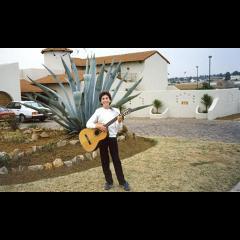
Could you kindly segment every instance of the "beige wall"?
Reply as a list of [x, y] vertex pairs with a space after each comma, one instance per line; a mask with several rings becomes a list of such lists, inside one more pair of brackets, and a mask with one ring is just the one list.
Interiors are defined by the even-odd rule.
[[53, 72], [57, 74], [61, 74], [65, 73], [65, 72], [61, 59], [62, 56], [64, 60], [69, 68], [70, 69], [71, 69], [71, 65], [69, 55], [69, 53], [63, 52], [54, 52], [56, 53], [50, 52], [46, 52], [48, 53], [44, 53], [44, 64], [53, 71]]
[[21, 99], [21, 94], [19, 76], [20, 74], [19, 67], [18, 63], [14, 63], [10, 64], [6, 64], [0, 65], [0, 90], [9, 94], [13, 100], [18, 101], [22, 100]]
[[152, 57], [148, 58], [145, 62], [144, 70], [143, 74], [144, 80], [142, 84], [145, 91], [152, 91], [167, 90], [168, 84], [168, 64], [160, 55], [156, 53]]

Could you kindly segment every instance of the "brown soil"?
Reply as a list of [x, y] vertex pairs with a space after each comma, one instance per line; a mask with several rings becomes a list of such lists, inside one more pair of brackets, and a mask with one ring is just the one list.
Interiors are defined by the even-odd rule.
[[[48, 138], [39, 138], [39, 140], [38, 141], [26, 143], [18, 141], [5, 141], [0, 139], [0, 151], [3, 151], [9, 153], [16, 149], [18, 149], [21, 151], [25, 151], [33, 146], [40, 146], [52, 143], [55, 143], [65, 138], [66, 138], [66, 134], [62, 131], [58, 131], [48, 130], [46, 132], [48, 133], [50, 137]], [[0, 136], [5, 134], [8, 133], [15, 133], [8, 130], [0, 130]], [[24, 135], [24, 139], [26, 140], [30, 140], [31, 138], [31, 134], [27, 134], [29, 135]], [[22, 132], [24, 131], [20, 131], [20, 134], [23, 135]], [[42, 132], [41, 130], [40, 134]]]
[[[5, 185], [18, 184], [36, 181], [41, 179], [52, 178], [60, 176], [64, 176], [72, 173], [85, 171], [89, 169], [101, 166], [100, 158], [98, 156], [95, 160], [89, 161], [84, 161], [80, 164], [69, 168], [65, 167], [54, 169], [49, 171], [45, 170], [37, 172], [26, 171], [15, 173], [10, 172], [8, 175], [0, 175], [0, 185]], [[76, 156], [85, 153], [80, 145], [73, 146], [69, 144], [64, 147], [60, 148], [55, 148], [51, 150], [46, 150], [32, 154], [31, 156], [27, 156], [19, 161], [12, 161], [10, 164], [10, 168], [14, 168], [20, 165], [25, 166], [36, 165], [54, 161], [56, 158], [60, 158], [64, 161], [71, 160]], [[120, 153], [120, 157], [122, 160], [144, 151], [150, 148], [156, 144], [154, 140], [137, 137], [136, 139], [130, 138], [126, 141], [120, 142], [119, 145]], [[24, 145], [19, 144], [19, 146], [15, 145], [14, 149], [16, 148], [23, 149]], [[29, 148], [29, 145], [26, 146]]]
[[233, 114], [235, 115], [226, 116], [226, 117], [219, 118], [216, 120], [229, 120], [236, 121], [240, 121], [240, 114]]

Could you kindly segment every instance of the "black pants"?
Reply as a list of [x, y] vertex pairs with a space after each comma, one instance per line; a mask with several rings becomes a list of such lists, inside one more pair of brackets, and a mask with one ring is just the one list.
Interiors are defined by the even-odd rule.
[[117, 138], [107, 138], [100, 143], [100, 151], [102, 166], [106, 181], [110, 184], [113, 184], [113, 179], [112, 174], [110, 168], [110, 162], [108, 150], [109, 148], [112, 159], [115, 170], [119, 184], [122, 185], [124, 185], [126, 181], [125, 180], [123, 172], [122, 165], [120, 160], [118, 147]]

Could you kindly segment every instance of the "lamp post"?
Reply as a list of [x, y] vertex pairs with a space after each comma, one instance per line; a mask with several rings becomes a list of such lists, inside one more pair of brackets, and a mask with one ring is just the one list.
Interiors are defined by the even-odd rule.
[[197, 72], [197, 90], [199, 87], [199, 83], [198, 85], [199, 81], [199, 77], [198, 74], [199, 66], [196, 66]]
[[211, 86], [211, 64], [212, 56], [209, 56], [209, 89]]

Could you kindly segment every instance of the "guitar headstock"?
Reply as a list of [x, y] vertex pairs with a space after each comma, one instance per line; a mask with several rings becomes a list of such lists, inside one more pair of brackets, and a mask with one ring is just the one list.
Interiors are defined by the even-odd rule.
[[121, 113], [121, 117], [122, 115], [123, 117], [132, 113], [132, 109], [130, 108], [129, 108], [125, 110]]

